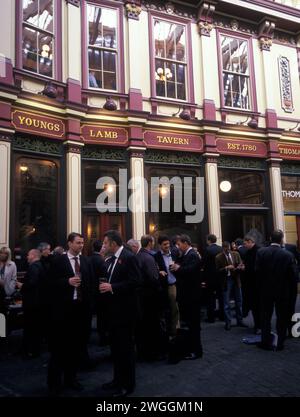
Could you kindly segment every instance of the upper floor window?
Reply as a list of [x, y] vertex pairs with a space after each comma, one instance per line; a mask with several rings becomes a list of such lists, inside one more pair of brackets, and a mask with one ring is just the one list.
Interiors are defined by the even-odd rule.
[[223, 102], [224, 106], [242, 109], [250, 110], [251, 106], [250, 93], [250, 81], [249, 58], [248, 41], [245, 39], [240, 39], [233, 37], [221, 35], [220, 37], [221, 43], [222, 65], [223, 91]]
[[156, 96], [180, 100], [186, 100], [187, 92], [187, 61], [186, 38], [186, 27], [185, 25], [154, 19], [154, 38], [155, 60], [155, 74]]
[[118, 10], [116, 9], [101, 7], [90, 4], [87, 4], [87, 11], [88, 33], [88, 83], [89, 87], [110, 90], [117, 90], [117, 76], [118, 44], [117, 24], [118, 20]]
[[50, 77], [54, 76], [53, 72], [54, 44], [54, 0], [22, 0], [22, 68], [35, 73]]

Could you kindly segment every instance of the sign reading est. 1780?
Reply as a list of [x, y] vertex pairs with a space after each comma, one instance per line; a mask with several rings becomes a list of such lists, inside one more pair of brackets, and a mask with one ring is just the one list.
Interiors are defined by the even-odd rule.
[[93, 143], [116, 146], [125, 145], [128, 143], [128, 135], [127, 130], [123, 128], [113, 127], [105, 127], [94, 125], [84, 124], [81, 128], [81, 136], [84, 141], [88, 143]]

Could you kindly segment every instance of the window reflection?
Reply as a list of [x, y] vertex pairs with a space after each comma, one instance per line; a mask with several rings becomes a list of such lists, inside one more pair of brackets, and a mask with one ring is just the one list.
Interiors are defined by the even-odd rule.
[[248, 62], [248, 45], [246, 40], [243, 40], [226, 36], [221, 36], [222, 63], [223, 71], [224, 106], [246, 109], [250, 109], [250, 103], [249, 86], [250, 76]]
[[89, 34], [88, 48], [89, 76], [89, 86], [93, 88], [99, 88], [111, 90], [117, 90], [117, 10], [88, 5], [87, 10]]
[[264, 174], [253, 172], [219, 169], [218, 171], [220, 190], [220, 202], [222, 206], [231, 205], [263, 205], [265, 201], [265, 191]]
[[28, 158], [21, 158], [17, 160], [15, 176], [16, 183], [15, 190], [15, 228], [16, 246], [20, 246], [25, 250], [35, 247], [42, 241], [46, 241], [52, 244], [57, 243], [57, 227], [58, 215], [57, 211], [58, 205], [57, 199], [58, 191], [58, 169], [56, 164], [51, 161]]
[[159, 96], [183, 100], [186, 100], [186, 69], [187, 65], [186, 60], [186, 33], [185, 26], [158, 20], [154, 20], [154, 27], [155, 53], [155, 69], [156, 91], [156, 95]]
[[23, 68], [27, 70], [47, 76], [53, 77], [53, 56], [54, 44], [53, 21], [53, 0], [23, 0], [23, 45], [22, 49], [23, 53]]

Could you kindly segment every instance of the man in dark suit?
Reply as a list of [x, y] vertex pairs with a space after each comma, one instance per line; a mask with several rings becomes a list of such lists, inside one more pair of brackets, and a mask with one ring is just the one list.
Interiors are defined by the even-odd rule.
[[154, 247], [154, 238], [150, 235], [145, 235], [141, 237], [141, 248], [136, 256], [141, 273], [143, 283], [139, 293], [141, 316], [137, 331], [137, 344], [139, 355], [146, 360], [151, 360], [160, 359], [162, 352], [162, 335], [160, 329], [161, 295], [161, 284], [159, 278], [159, 271], [153, 255], [151, 253]]
[[216, 264], [215, 259], [218, 254], [222, 252], [222, 247], [216, 244], [217, 238], [214, 234], [207, 235], [207, 248], [203, 258], [204, 279], [207, 289], [207, 322], [214, 323], [215, 319], [216, 299], [218, 299], [219, 309], [219, 316], [220, 320], [224, 320], [223, 290], [221, 281], [218, 274], [216, 270]]
[[178, 300], [180, 317], [187, 325], [189, 336], [188, 346], [189, 354], [186, 355], [185, 359], [196, 359], [202, 357], [203, 353], [201, 338], [201, 325], [200, 327], [201, 309], [200, 303], [201, 297], [201, 260], [198, 254], [192, 249], [190, 236], [185, 235], [181, 235], [178, 241], [179, 249], [181, 251], [182, 255], [178, 262], [171, 265], [170, 270], [175, 275], [177, 280]]
[[77, 233], [71, 233], [68, 237], [68, 249], [67, 253], [56, 258], [51, 267], [49, 286], [51, 290], [51, 298], [49, 348], [51, 354], [48, 369], [48, 385], [51, 395], [58, 395], [61, 388], [61, 377], [64, 373], [64, 383], [67, 388], [79, 391], [83, 388], [76, 378], [77, 369], [80, 361], [87, 350], [87, 342], [89, 331], [91, 308], [91, 301], [95, 290], [93, 281], [91, 268], [87, 257], [81, 255], [84, 244], [83, 236]]
[[277, 318], [276, 325], [278, 338], [277, 345], [277, 350], [282, 350], [284, 347], [284, 341], [286, 336], [289, 318], [289, 303], [292, 283], [295, 279], [295, 273], [293, 255], [286, 250], [282, 249], [283, 237], [283, 232], [280, 230], [275, 230], [271, 236], [271, 246], [259, 249], [256, 259], [256, 269], [259, 281], [259, 288], [261, 300], [262, 322], [262, 342], [257, 346], [266, 350], [272, 350], [271, 324], [271, 320], [274, 308], [275, 308]]
[[140, 272], [135, 255], [131, 252], [123, 247], [121, 235], [116, 231], [112, 230], [105, 233], [103, 245], [105, 254], [112, 255], [107, 260], [107, 271], [108, 281], [100, 284], [99, 289], [103, 296], [103, 301], [106, 305], [106, 315], [109, 332], [114, 371], [114, 376], [112, 381], [107, 383], [101, 387], [105, 390], [109, 390], [113, 391], [113, 396], [118, 397], [122, 397], [132, 393], [135, 387], [135, 363], [134, 340], [134, 333], [137, 316], [137, 289], [141, 284]]
[[244, 267], [239, 253], [235, 251], [230, 251], [230, 243], [225, 241], [222, 244], [223, 251], [216, 256], [216, 268], [223, 283], [224, 306], [225, 322], [225, 330], [231, 330], [231, 312], [230, 301], [231, 293], [234, 293], [236, 315], [237, 321], [237, 326], [244, 327], [248, 327], [243, 323], [242, 306], [242, 297], [241, 288], [240, 271], [244, 269]]
[[29, 265], [28, 270], [24, 278], [24, 283], [17, 282], [17, 287], [20, 288], [23, 303], [24, 319], [23, 348], [25, 356], [30, 358], [39, 356], [40, 352], [43, 326], [44, 325], [43, 320], [44, 317], [43, 312], [43, 288], [45, 284], [45, 272], [42, 264], [40, 260], [41, 256], [40, 250], [33, 249], [28, 252], [27, 258]]
[[160, 280], [162, 291], [162, 308], [166, 318], [168, 334], [170, 340], [176, 336], [176, 330], [179, 326], [179, 313], [177, 299], [176, 277], [170, 270], [170, 266], [176, 261], [178, 257], [175, 251], [171, 252], [171, 243], [169, 237], [164, 235], [158, 236], [158, 242], [160, 249], [154, 256], [154, 257], [159, 269]]
[[291, 330], [294, 324], [291, 320], [292, 317], [295, 312], [296, 303], [298, 292], [299, 273], [300, 269], [300, 254], [298, 250], [296, 245], [292, 244], [285, 243], [285, 244], [281, 246], [288, 251], [293, 255], [294, 259], [295, 279], [291, 284], [291, 292], [289, 302], [289, 315], [290, 319], [288, 327], [289, 335], [290, 337], [291, 335]]
[[[90, 261], [97, 289], [99, 284], [100, 279], [106, 277], [107, 271], [106, 264], [104, 258], [100, 252], [102, 248], [103, 242], [99, 240], [93, 241], [93, 252], [90, 257]], [[99, 337], [99, 342], [100, 346], [104, 346], [108, 344], [107, 335], [107, 329], [105, 325], [103, 306], [101, 302], [101, 294], [97, 291], [96, 298], [96, 305], [95, 307], [97, 319], [97, 330]]]
[[[243, 311], [248, 314], [251, 309], [254, 321], [254, 333], [259, 335], [261, 327], [261, 322], [260, 303], [259, 296], [258, 279], [257, 274], [255, 268], [257, 252], [259, 248], [256, 244], [254, 238], [250, 235], [246, 235], [244, 241], [244, 245], [247, 250], [244, 256], [244, 262], [245, 268], [243, 276], [242, 284], [243, 304]], [[246, 304], [247, 308], [244, 308], [244, 304]]]

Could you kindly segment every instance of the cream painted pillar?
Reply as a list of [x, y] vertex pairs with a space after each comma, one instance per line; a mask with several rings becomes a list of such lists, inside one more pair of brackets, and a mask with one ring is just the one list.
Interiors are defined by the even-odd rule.
[[205, 167], [205, 174], [207, 194], [208, 210], [209, 233], [216, 235], [218, 244], [221, 244], [222, 240], [221, 219], [220, 209], [219, 192], [218, 169], [216, 155], [203, 154], [206, 158]]
[[129, 69], [129, 88], [133, 88], [137, 89], [142, 90], [145, 75], [143, 71], [137, 71], [137, 67], [136, 65], [137, 61], [137, 57], [140, 57], [144, 55], [144, 51], [142, 50], [143, 46], [142, 42], [137, 41], [141, 38], [141, 21], [130, 18], [128, 20], [128, 53], [129, 57], [128, 61]]
[[81, 153], [80, 148], [84, 145], [74, 142], [68, 141], [64, 143], [67, 147], [66, 154], [67, 180], [67, 184], [66, 188], [67, 192], [67, 234], [73, 232], [82, 233], [81, 214], [82, 209], [81, 202]]
[[274, 87], [274, 81], [273, 77], [270, 76], [270, 69], [274, 67], [274, 60], [272, 60], [272, 55], [270, 51], [266, 50], [262, 50], [262, 57], [263, 67], [264, 79], [265, 91], [266, 109], [275, 109], [276, 107], [275, 101], [274, 98], [274, 93], [278, 93], [278, 89]]
[[269, 174], [271, 189], [272, 208], [273, 212], [273, 221], [274, 229], [279, 229], [285, 232], [284, 211], [283, 204], [282, 191], [281, 178], [281, 174], [280, 165], [277, 163], [271, 162], [269, 169]]
[[140, 241], [142, 236], [146, 233], [145, 220], [145, 198], [144, 175], [144, 163], [143, 154], [146, 149], [147, 148], [135, 147], [131, 147], [127, 148], [130, 153], [130, 162], [131, 184], [132, 194], [131, 199], [132, 213], [132, 238]]
[[210, 57], [212, 53], [212, 49], [215, 49], [215, 36], [213, 32], [211, 32], [211, 36], [207, 36], [203, 35], [200, 36], [201, 48], [201, 68], [203, 84], [202, 83], [203, 95], [204, 100], [214, 100], [215, 97], [214, 92], [216, 84], [215, 73], [212, 69], [211, 65], [209, 65], [207, 61], [207, 57]]
[[0, 143], [0, 187], [1, 191], [0, 206], [0, 247], [5, 246], [9, 246], [9, 222], [10, 200], [10, 170], [11, 148], [11, 144], [9, 140], [3, 140], [1, 136]]
[[64, 16], [64, 22], [66, 23], [66, 27], [63, 38], [65, 48], [63, 48], [63, 52], [65, 51], [66, 55], [65, 56], [66, 61], [65, 70], [63, 74], [64, 81], [69, 78], [81, 82], [81, 43], [82, 45], [81, 38], [82, 34], [81, 29], [81, 9], [82, 5], [78, 7], [69, 3], [65, 5], [66, 8]]
[[[9, 0], [1, 0], [0, 26], [3, 36], [0, 37], [0, 56], [10, 59], [14, 65], [15, 59], [15, 14], [16, 16], [15, 7], [15, 1]], [[0, 72], [1, 74], [1, 67]]]

